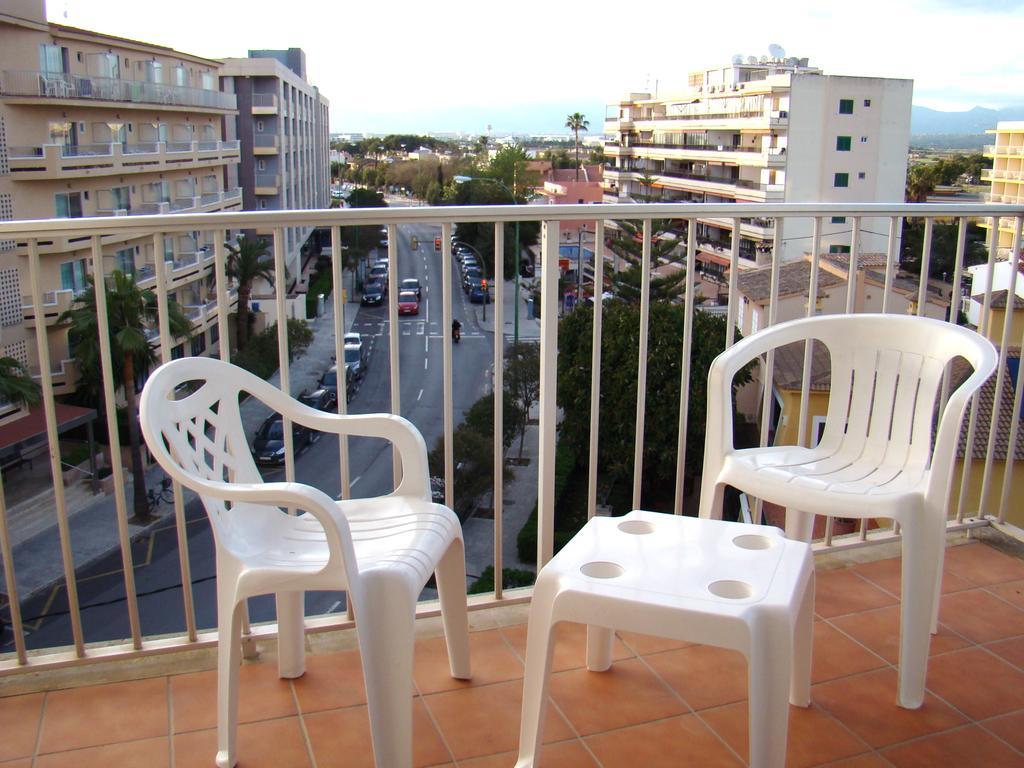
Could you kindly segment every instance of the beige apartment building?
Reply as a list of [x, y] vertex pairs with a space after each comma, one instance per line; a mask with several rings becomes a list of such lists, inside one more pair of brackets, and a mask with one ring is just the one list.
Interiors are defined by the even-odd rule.
[[[690, 73], [687, 91], [677, 94], [631, 93], [609, 107], [604, 126], [606, 165], [604, 180], [607, 201], [730, 202], [903, 202], [913, 82], [909, 80], [825, 75], [805, 59], [734, 56], [731, 64]], [[721, 276], [729, 263], [734, 226], [732, 218], [698, 219], [698, 264], [705, 274]], [[769, 263], [776, 226], [773, 219], [743, 218], [740, 224], [739, 260], [744, 269]], [[811, 251], [812, 220], [789, 218], [783, 233], [782, 258], [789, 261]], [[852, 223], [840, 216], [823, 219], [821, 248], [830, 253], [847, 253]], [[885, 220], [864, 217], [861, 222], [861, 252], [884, 251], [888, 228]]]
[[[997, 127], [986, 132], [995, 136], [995, 144], [984, 147], [984, 156], [993, 159], [993, 167], [982, 171], [982, 180], [991, 182], [989, 202], [1013, 204], [1019, 205], [1024, 202], [1024, 121], [1003, 121], [997, 123]], [[1004, 259], [1008, 257], [1013, 237], [1013, 218], [1005, 217], [999, 220], [998, 256]], [[990, 228], [990, 219], [983, 219], [978, 223], [987, 230]]]
[[[235, 171], [241, 153], [235, 133], [236, 97], [219, 91], [219, 62], [150, 44], [46, 22], [43, 0], [6, 0], [0, 11], [0, 220], [63, 218], [236, 210], [243, 205]], [[88, 240], [56, 239], [40, 246], [44, 307], [34, 307], [30, 299], [26, 243], [0, 242], [0, 353], [21, 360], [38, 374], [34, 327], [44, 317], [49, 331], [49, 351], [58, 393], [74, 385], [66, 329], [55, 322], [85, 284], [91, 258]], [[109, 235], [102, 238], [106, 272], [117, 268], [133, 275], [140, 287], [155, 287], [155, 266], [167, 262], [169, 290], [195, 324], [193, 337], [174, 348], [175, 356], [205, 353], [218, 345], [217, 311], [212, 290], [213, 250], [209, 232], [166, 237], [155, 253], [152, 239]]]

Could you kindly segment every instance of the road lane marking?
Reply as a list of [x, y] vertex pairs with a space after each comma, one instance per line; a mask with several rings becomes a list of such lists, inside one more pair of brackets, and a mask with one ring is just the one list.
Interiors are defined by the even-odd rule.
[[417, 401], [418, 401], [422, 398], [424, 390], [422, 389], [420, 389], [417, 397]]
[[[429, 336], [424, 335], [425, 343], [424, 348], [425, 346], [425, 353], [429, 353]], [[424, 328], [424, 332], [425, 334], [425, 330]]]
[[356, 484], [357, 483], [358, 483], [361, 478], [361, 474], [360, 476], [358, 476], [350, 482], [350, 488]]

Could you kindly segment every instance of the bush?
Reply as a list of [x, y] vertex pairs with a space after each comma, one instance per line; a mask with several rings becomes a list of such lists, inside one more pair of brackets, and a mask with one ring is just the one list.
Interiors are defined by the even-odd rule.
[[325, 298], [330, 296], [333, 288], [333, 278], [329, 260], [326, 260], [326, 267], [322, 264], [325, 260], [321, 258], [317, 262], [317, 271], [312, 275], [306, 296], [306, 317], [314, 317], [316, 313], [319, 295], [323, 294]]
[[[276, 324], [251, 337], [245, 348], [238, 352], [233, 361], [237, 365], [264, 379], [268, 378], [279, 369], [277, 334]], [[292, 358], [304, 351], [312, 341], [314, 335], [304, 320], [288, 319], [287, 324], [289, 353]]]
[[[536, 575], [533, 571], [519, 569], [503, 568], [503, 588], [508, 589], [533, 585]], [[481, 574], [467, 590], [469, 594], [480, 594], [494, 591], [494, 566], [487, 566]]]
[[[575, 452], [561, 441], [556, 448], [554, 492], [555, 506], [555, 526], [553, 551], [557, 552], [566, 544], [579, 529], [580, 525], [571, 511], [564, 509], [564, 499], [569, 481], [576, 467], [578, 458]], [[536, 503], [530, 516], [517, 535], [517, 551], [519, 559], [525, 563], [536, 563], [538, 535], [538, 508]]]

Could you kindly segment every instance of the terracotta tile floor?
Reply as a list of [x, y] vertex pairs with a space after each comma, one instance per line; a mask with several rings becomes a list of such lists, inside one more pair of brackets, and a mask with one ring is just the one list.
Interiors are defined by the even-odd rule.
[[[982, 542], [951, 547], [946, 562], [940, 632], [933, 640], [926, 701], [920, 711], [904, 711], [895, 705], [899, 572], [897, 560], [884, 560], [830, 570], [819, 568], [811, 708], [790, 710], [789, 766], [878, 766], [1024, 766], [1024, 562]], [[740, 766], [747, 760], [746, 664], [738, 653], [622, 633], [614, 647], [615, 664], [608, 673], [589, 673], [584, 668], [585, 632], [581, 626], [565, 625], [559, 634], [541, 764], [547, 766]], [[212, 766], [215, 749], [215, 672], [204, 671], [0, 698], [0, 766]], [[273, 660], [243, 666], [239, 737], [240, 766], [372, 766], [365, 693], [356, 650], [311, 654], [304, 679], [279, 681]], [[471, 636], [476, 679], [470, 684], [450, 679], [442, 639], [426, 636], [416, 646], [414, 706], [415, 765], [513, 766], [517, 747], [526, 625], [497, 618]]]

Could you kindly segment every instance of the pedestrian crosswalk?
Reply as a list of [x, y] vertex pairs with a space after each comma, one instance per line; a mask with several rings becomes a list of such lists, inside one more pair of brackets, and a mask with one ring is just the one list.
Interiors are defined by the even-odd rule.
[[[441, 338], [447, 335], [441, 331], [440, 324], [423, 320], [399, 320], [399, 334], [405, 337], [420, 336], [418, 337]], [[389, 321], [362, 322], [356, 321], [350, 330], [358, 332], [363, 336], [372, 338], [388, 336]], [[467, 330], [463, 325], [462, 339], [471, 338], [487, 338], [488, 334], [478, 330]]]

